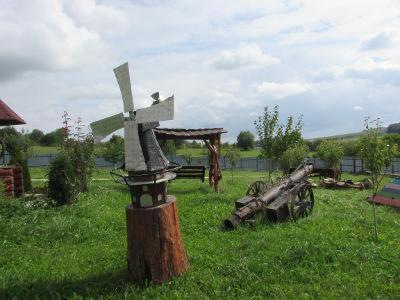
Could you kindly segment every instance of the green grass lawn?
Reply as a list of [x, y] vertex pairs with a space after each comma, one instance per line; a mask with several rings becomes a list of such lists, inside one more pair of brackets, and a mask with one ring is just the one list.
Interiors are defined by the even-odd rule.
[[[222, 192], [218, 194], [212, 192], [206, 183], [195, 180], [183, 180], [171, 182], [169, 192], [177, 197], [181, 230], [190, 263], [190, 271], [165, 285], [139, 284], [127, 282], [125, 207], [131, 200], [126, 187], [107, 181], [94, 181], [88, 193], [80, 195], [77, 202], [69, 206], [46, 209], [28, 209], [23, 206], [24, 200], [0, 199], [0, 299], [13, 297], [20, 298], [95, 298], [182, 299], [226, 298], [237, 299], [266, 298], [400, 298], [400, 213], [392, 208], [377, 206], [380, 237], [380, 242], [373, 241], [372, 207], [364, 200], [369, 191], [344, 190], [340, 191], [315, 189], [316, 202], [313, 215], [300, 221], [271, 224], [265, 223], [252, 227], [246, 225], [229, 232], [222, 230], [221, 221], [232, 213], [234, 201], [244, 195], [247, 185], [258, 177], [265, 177], [264, 173], [248, 172], [236, 172], [233, 185], [227, 172], [222, 182]], [[33, 169], [32, 178], [43, 178], [44, 169]], [[102, 178], [107, 175], [107, 170], [102, 170], [96, 176]], [[345, 176], [352, 179], [361, 177]]]

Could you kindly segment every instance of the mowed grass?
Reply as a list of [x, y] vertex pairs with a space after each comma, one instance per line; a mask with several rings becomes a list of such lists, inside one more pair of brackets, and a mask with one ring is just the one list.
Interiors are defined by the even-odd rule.
[[44, 146], [34, 145], [33, 147], [32, 145], [33, 154], [36, 155], [57, 154], [60, 150], [60, 147], [56, 146]]
[[[183, 180], [171, 182], [169, 192], [177, 197], [181, 231], [190, 263], [189, 272], [164, 285], [130, 283], [127, 279], [125, 207], [131, 201], [126, 187], [107, 181], [94, 181], [88, 193], [80, 195], [77, 202], [69, 206], [47, 209], [25, 209], [22, 200], [0, 199], [0, 298], [82, 298], [193, 299], [211, 299], [228, 298], [235, 299], [266, 298], [400, 298], [400, 213], [394, 209], [382, 206], [376, 207], [379, 222], [380, 242], [373, 240], [372, 207], [364, 200], [370, 191], [345, 190], [341, 191], [315, 189], [316, 202], [314, 212], [310, 217], [293, 222], [273, 223], [260, 223], [253, 227], [245, 224], [234, 231], [224, 231], [220, 223], [232, 213], [235, 200], [244, 196], [247, 185], [259, 177], [265, 177], [264, 173], [248, 172], [235, 172], [233, 184], [228, 173], [224, 173], [220, 194], [212, 192], [206, 183], [194, 180]], [[38, 178], [46, 172], [42, 169], [34, 169], [32, 178]], [[101, 170], [97, 176], [102, 178], [107, 175], [107, 170]], [[36, 181], [34, 185], [45, 184]]]

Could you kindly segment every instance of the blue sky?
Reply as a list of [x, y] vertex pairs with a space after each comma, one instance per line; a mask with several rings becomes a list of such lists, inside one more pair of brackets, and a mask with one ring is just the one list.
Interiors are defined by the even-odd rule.
[[161, 123], [165, 127], [223, 127], [229, 131], [225, 138], [232, 141], [242, 129], [255, 132], [253, 123], [265, 106], [280, 105], [282, 120], [291, 115], [303, 115], [305, 137], [316, 137], [362, 130], [364, 116], [381, 117], [385, 124], [400, 121], [400, 1], [394, 1], [206, 1], [134, 1], [54, 0], [16, 1], [0, 0], [0, 97], [22, 116], [28, 123], [27, 129], [39, 128], [47, 132], [61, 125], [61, 115], [65, 109], [75, 118], [80, 117], [87, 123], [122, 111], [122, 102], [112, 69], [125, 61], [130, 64], [136, 108], [151, 104], [150, 95], [157, 90], [164, 96], [175, 95], [175, 120]]

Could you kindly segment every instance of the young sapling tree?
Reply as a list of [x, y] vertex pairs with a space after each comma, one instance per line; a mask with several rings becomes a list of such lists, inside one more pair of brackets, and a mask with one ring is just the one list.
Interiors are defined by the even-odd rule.
[[373, 193], [372, 198], [374, 226], [374, 234], [375, 240], [378, 240], [378, 227], [376, 214], [375, 199], [379, 186], [384, 176], [384, 170], [390, 166], [394, 157], [395, 157], [398, 151], [397, 146], [395, 145], [386, 144], [384, 140], [380, 138], [380, 133], [379, 129], [381, 125], [381, 122], [379, 118], [371, 121], [370, 118], [365, 118], [365, 133], [360, 138], [360, 150], [359, 154], [362, 159], [366, 167], [371, 173], [371, 177]]

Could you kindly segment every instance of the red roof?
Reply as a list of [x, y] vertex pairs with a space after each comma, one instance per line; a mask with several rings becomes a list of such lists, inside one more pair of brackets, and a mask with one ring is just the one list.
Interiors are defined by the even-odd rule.
[[26, 124], [26, 122], [20, 117], [4, 102], [0, 99], [0, 126], [18, 125], [22, 124]]

